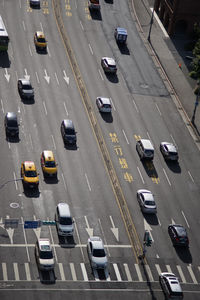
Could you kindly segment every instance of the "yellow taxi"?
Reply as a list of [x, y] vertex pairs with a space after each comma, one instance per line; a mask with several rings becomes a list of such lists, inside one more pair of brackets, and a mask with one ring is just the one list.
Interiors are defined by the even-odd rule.
[[47, 41], [46, 41], [44, 33], [41, 31], [36, 31], [34, 35], [34, 40], [35, 46], [37, 50], [45, 50], [46, 52], [47, 45]]
[[57, 164], [55, 160], [53, 152], [49, 150], [44, 150], [41, 155], [41, 165], [43, 172], [43, 173], [45, 177], [56, 177], [57, 179]]
[[29, 161], [24, 161], [21, 165], [21, 173], [22, 181], [24, 185], [24, 187], [33, 188], [38, 188], [39, 183], [39, 179], [36, 167], [34, 163], [35, 162]]

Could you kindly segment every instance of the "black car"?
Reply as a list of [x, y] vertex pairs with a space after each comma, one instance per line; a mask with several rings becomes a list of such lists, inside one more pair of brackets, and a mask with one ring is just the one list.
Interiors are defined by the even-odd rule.
[[6, 113], [4, 121], [5, 129], [7, 137], [8, 136], [14, 137], [18, 137], [19, 135], [19, 126], [17, 118], [17, 115], [13, 112], [9, 112], [7, 113]]
[[30, 99], [30, 100], [34, 98], [34, 90], [31, 84], [30, 80], [23, 78], [24, 79], [19, 79], [18, 82], [18, 90], [21, 97], [21, 98]]
[[74, 145], [76, 145], [76, 132], [72, 121], [70, 120], [63, 120], [61, 124], [61, 133], [65, 144]]
[[189, 245], [189, 241], [186, 230], [182, 225], [174, 224], [172, 224], [168, 226], [168, 232], [172, 241], [173, 245], [176, 246], [181, 246], [188, 247]]

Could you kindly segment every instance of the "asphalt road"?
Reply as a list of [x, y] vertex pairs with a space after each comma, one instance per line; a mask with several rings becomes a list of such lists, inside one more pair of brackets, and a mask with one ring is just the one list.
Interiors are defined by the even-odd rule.
[[[164, 299], [158, 281], [158, 272], [171, 270], [180, 278], [186, 299], [198, 299], [200, 276], [199, 252], [200, 244], [198, 231], [199, 215], [199, 153], [169, 95], [168, 91], [144, 45], [138, 34], [127, 2], [116, 0], [112, 4], [102, 0], [101, 15], [91, 15], [87, 7], [87, 1], [61, 1], [61, 17], [73, 54], [76, 59], [76, 65], [72, 65], [57, 26], [56, 18], [51, 1], [43, 1], [40, 10], [31, 10], [26, 1], [1, 2], [0, 6], [10, 37], [8, 56], [1, 54], [0, 59], [1, 126], [0, 133], [2, 138], [0, 167], [3, 172], [1, 176], [1, 202], [0, 255], [1, 259], [0, 274], [0, 292], [4, 299], [10, 299], [15, 292], [21, 298], [42, 298], [48, 293], [49, 299], [68, 293], [78, 299], [113, 298], [120, 295], [126, 299], [144, 297], [144, 299]], [[43, 226], [36, 230], [23, 230], [24, 220], [53, 220], [57, 203], [62, 202], [69, 202], [75, 221], [75, 229], [74, 240], [59, 240], [54, 226]], [[55, 272], [50, 279], [56, 279], [53, 285], [43, 285], [44, 275], [39, 273], [34, 259], [34, 245], [38, 236], [50, 238], [53, 245], [56, 263]], [[101, 236], [107, 249], [109, 264], [109, 274], [92, 274], [85, 247], [90, 234]], [[32, 160], [36, 163], [40, 176], [39, 194], [25, 193], [20, 180], [20, 165], [23, 160]], [[190, 247], [188, 251], [174, 250], [167, 234], [167, 225], [173, 222], [183, 224], [187, 229], [190, 240]], [[153, 240], [153, 246], [148, 249], [146, 265], [142, 266], [132, 245], [137, 241], [132, 241], [128, 224], [131, 218], [130, 226], [135, 228], [141, 244], [145, 229], [150, 229]], [[44, 181], [40, 164], [40, 154], [46, 148], [54, 151], [58, 165], [58, 182]], [[136, 197], [136, 191], [141, 188], [148, 188], [154, 193], [158, 208], [157, 217], [146, 217], [141, 213]], [[20, 140], [17, 144], [6, 140], [3, 122], [6, 111], [17, 111], [20, 122]], [[138, 136], [151, 139], [155, 147], [155, 158], [153, 164], [140, 162], [135, 146]], [[77, 133], [77, 148], [67, 150], [64, 146], [60, 132], [61, 121], [66, 118], [73, 120]], [[29, 75], [35, 90], [35, 103], [29, 104], [21, 101], [17, 89], [17, 79]], [[176, 142], [180, 155], [179, 165], [166, 164], [159, 151], [160, 141]], [[112, 98], [113, 109], [111, 117], [100, 115], [96, 107], [95, 100], [98, 95]], [[117, 77], [105, 76], [99, 61], [104, 56], [110, 56], [116, 59], [118, 67]], [[48, 40], [48, 54], [36, 53], [33, 40], [35, 30], [43, 30]], [[114, 29], [117, 25], [128, 29], [128, 47], [121, 52], [114, 39]], [[81, 79], [73, 78], [77, 67], [80, 72], [85, 94], [92, 113], [88, 113], [82, 92], [77, 86]], [[5, 218], [19, 218], [19, 226], [15, 229], [6, 229], [3, 223]], [[119, 182], [124, 201], [122, 206], [112, 179]], [[107, 150], [111, 171], [107, 170], [107, 162], [101, 150], [102, 142]], [[101, 141], [96, 138], [94, 124], [98, 124], [101, 135]], [[130, 214], [130, 219], [126, 219], [124, 212]]]

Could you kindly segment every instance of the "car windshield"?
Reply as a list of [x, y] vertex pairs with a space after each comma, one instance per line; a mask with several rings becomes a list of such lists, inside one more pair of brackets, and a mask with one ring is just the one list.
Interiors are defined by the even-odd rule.
[[26, 171], [25, 172], [25, 176], [28, 177], [36, 177], [37, 175], [36, 171], [30, 170]]
[[150, 150], [145, 150], [146, 155], [152, 155], [154, 153]]
[[30, 85], [23, 85], [23, 89], [26, 90], [32, 90], [32, 86]]
[[173, 151], [169, 151], [169, 154], [173, 156], [173, 155], [176, 156], [177, 154], [177, 152]]
[[66, 217], [61, 217], [60, 220], [60, 225], [72, 225], [72, 218]]
[[55, 161], [46, 161], [45, 164], [46, 168], [47, 167], [53, 168], [56, 167]]
[[38, 38], [37, 41], [41, 43], [45, 43], [46, 42], [45, 38]]
[[75, 135], [75, 132], [73, 128], [66, 128], [65, 131], [66, 134], [69, 135]]
[[93, 252], [93, 256], [96, 257], [105, 257], [105, 250], [103, 249], [94, 249]]
[[106, 108], [110, 108], [112, 106], [108, 104], [104, 104], [103, 107]]
[[17, 127], [18, 125], [16, 120], [9, 120], [8, 122], [8, 126], [13, 127]]
[[40, 251], [40, 258], [43, 259], [52, 259], [53, 257], [52, 251]]
[[187, 234], [186, 235], [186, 230], [182, 227], [176, 227], [177, 232], [179, 236], [185, 237]]

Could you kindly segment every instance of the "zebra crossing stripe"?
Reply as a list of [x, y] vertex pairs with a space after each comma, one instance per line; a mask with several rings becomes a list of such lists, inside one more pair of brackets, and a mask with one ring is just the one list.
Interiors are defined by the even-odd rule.
[[75, 270], [74, 263], [70, 263], [70, 268], [72, 276], [73, 281], [77, 281], [77, 278]]
[[113, 265], [117, 279], [118, 281], [122, 281], [120, 273], [118, 267], [116, 263], [113, 263]]
[[65, 276], [64, 272], [63, 265], [62, 263], [58, 263], [60, 273], [61, 277], [61, 280], [64, 281], [65, 281]]
[[105, 271], [105, 276], [107, 281], [111, 281], [111, 280], [107, 267]]
[[194, 284], [198, 284], [198, 283], [195, 276], [191, 266], [190, 265], [188, 266], [187, 267], [191, 277]]
[[166, 265], [167, 270], [169, 273], [173, 273], [171, 268], [170, 265]]
[[143, 280], [141, 272], [138, 264], [134, 264], [136, 271], [139, 281], [141, 281], [142, 283]]
[[124, 265], [123, 263], [125, 271], [128, 281], [132, 281], [132, 277], [131, 276], [130, 271], [127, 264], [124, 263]]
[[25, 266], [26, 280], [29, 281], [31, 281], [30, 269], [29, 264], [30, 263], [26, 263], [24, 264]]
[[8, 281], [7, 268], [6, 263], [2, 263], [3, 279], [4, 281]]
[[182, 283], [186, 283], [186, 280], [181, 268], [178, 264], [176, 267], [177, 267], [180, 277], [182, 281]]
[[156, 269], [157, 269], [158, 274], [159, 276], [161, 272], [162, 274], [162, 272], [160, 268], [159, 264], [155, 264]]
[[84, 281], [88, 281], [88, 278], [86, 270], [85, 265], [84, 263], [79, 264], [81, 265], [82, 274], [83, 274]]
[[145, 270], [148, 276], [148, 280], [152, 282], [154, 281], [151, 271], [149, 265], [144, 265]]
[[100, 280], [99, 277], [97, 270], [94, 269], [93, 272], [94, 277], [96, 281], [99, 281]]
[[19, 275], [18, 267], [18, 263], [13, 263], [14, 272], [15, 276], [15, 280], [18, 281], [20, 280]]

